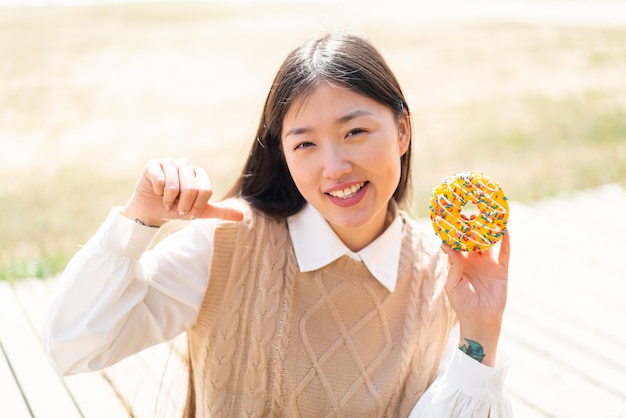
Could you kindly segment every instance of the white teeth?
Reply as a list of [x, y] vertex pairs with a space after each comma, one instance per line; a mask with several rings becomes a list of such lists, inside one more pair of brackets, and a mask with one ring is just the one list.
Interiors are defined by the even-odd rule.
[[342, 190], [333, 191], [328, 193], [332, 196], [344, 199], [351, 197], [353, 195], [362, 188], [365, 184], [365, 182], [361, 182], [363, 183], [356, 184]]

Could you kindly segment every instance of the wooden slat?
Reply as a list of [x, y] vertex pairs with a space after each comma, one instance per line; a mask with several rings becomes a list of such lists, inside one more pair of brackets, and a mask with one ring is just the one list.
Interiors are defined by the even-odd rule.
[[[181, 416], [185, 395], [186, 371], [179, 356], [170, 356], [170, 344], [181, 344], [180, 337], [175, 341], [150, 348], [117, 364], [99, 372], [81, 374], [67, 377], [63, 379], [83, 415], [88, 418], [98, 417], [115, 418], [119, 417], [154, 418], [157, 412], [160, 417]], [[48, 303], [57, 281], [53, 279], [47, 280], [28, 279], [21, 281], [15, 290], [19, 302], [24, 306], [28, 316], [36, 330], [41, 330], [45, 320]], [[167, 377], [172, 378], [177, 377], [178, 386], [161, 388], [161, 381], [165, 372], [164, 368], [168, 359], [171, 372]], [[180, 373], [173, 377], [172, 373]]]
[[[132, 356], [121, 361], [115, 365], [107, 368], [104, 372], [115, 391], [121, 394], [126, 402], [132, 409], [134, 417], [140, 418], [155, 417], [155, 411], [159, 386], [159, 376], [155, 376], [146, 367], [143, 358], [152, 354], [154, 348], [149, 348], [138, 355]], [[155, 361], [160, 361], [160, 359], [155, 359]]]
[[101, 372], [95, 372], [93, 373], [86, 373], [65, 377], [63, 379], [72, 395], [82, 414], [86, 418], [132, 418], [132, 412], [125, 407]]
[[518, 416], [535, 416], [580, 418], [591, 417], [616, 418], [626, 416], [626, 393], [623, 388], [626, 381], [626, 362], [623, 355], [626, 336], [620, 332], [626, 320], [626, 304], [622, 301], [626, 290], [626, 265], [622, 261], [620, 237], [626, 236], [626, 218], [612, 219], [610, 228], [600, 228], [596, 216], [607, 207], [617, 207], [626, 201], [626, 194], [622, 189], [611, 186], [599, 190], [580, 194], [567, 201], [547, 201], [531, 206], [512, 204], [510, 225], [513, 248], [510, 273], [509, 298], [501, 342], [502, 349], [509, 354], [512, 362], [506, 384]]
[[551, 415], [563, 417], [580, 418], [593, 416], [612, 417], [619, 417], [619, 410], [623, 412], [626, 401], [622, 393], [625, 374], [612, 370], [591, 353], [587, 353], [555, 336], [548, 331], [523, 321], [508, 321], [507, 332], [503, 335], [510, 343], [506, 350], [515, 362], [510, 371], [507, 388], [531, 404], [541, 405], [542, 410]]
[[14, 377], [13, 372], [7, 360], [1, 341], [0, 342], [0, 416], [19, 418], [31, 418], [31, 414], [24, 400], [20, 387]]
[[125, 401], [132, 409], [135, 418], [145, 418], [182, 416], [186, 396], [187, 368], [181, 356], [172, 351], [172, 346], [181, 343], [182, 336], [169, 343], [164, 343], [147, 349], [108, 368], [104, 372], [115, 390], [122, 395]]
[[[75, 375], [62, 378], [82, 415], [87, 418], [125, 418], [133, 415], [124, 405], [102, 372], [94, 372]], [[41, 333], [46, 316], [49, 301], [57, 281], [53, 280], [26, 279], [20, 281], [14, 290], [18, 300], [23, 308], [39, 339], [41, 339]]]
[[55, 418], [59, 417], [70, 418], [81, 416], [70, 394], [46, 356], [40, 342], [17, 302], [15, 295], [8, 283], [0, 281], [0, 340], [31, 411], [36, 418]]

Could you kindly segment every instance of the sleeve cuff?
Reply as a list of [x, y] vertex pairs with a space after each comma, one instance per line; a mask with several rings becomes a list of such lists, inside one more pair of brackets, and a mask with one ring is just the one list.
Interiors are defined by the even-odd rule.
[[110, 212], [105, 222], [100, 229], [100, 245], [104, 248], [119, 255], [138, 260], [148, 248], [158, 233], [160, 229], [141, 225], [120, 214], [121, 207], [115, 207]]
[[508, 359], [506, 355], [498, 352], [498, 359], [494, 368], [486, 366], [471, 358], [461, 351], [457, 349], [445, 373], [447, 381], [459, 390], [475, 398], [491, 402], [496, 402], [502, 397], [504, 384], [508, 367]]

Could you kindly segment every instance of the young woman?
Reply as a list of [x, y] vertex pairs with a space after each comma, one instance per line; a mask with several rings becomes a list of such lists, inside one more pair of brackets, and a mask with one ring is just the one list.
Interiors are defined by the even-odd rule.
[[[510, 407], [501, 390], [507, 365], [495, 364], [506, 296], [510, 242], [507, 234], [499, 248], [482, 253], [458, 253], [440, 246], [432, 231], [421, 231], [400, 207], [409, 193], [411, 166], [411, 125], [409, 109], [396, 79], [376, 49], [364, 39], [350, 34], [332, 34], [303, 44], [288, 55], [272, 84], [250, 155], [227, 201], [210, 203], [212, 189], [204, 170], [183, 159], [158, 159], [148, 162], [127, 205], [114, 209], [97, 233], [69, 263], [53, 300], [45, 337], [46, 348], [62, 373], [69, 374], [102, 369], [131, 354], [186, 332], [190, 359], [190, 379], [185, 417], [309, 417], [332, 416], [377, 417], [511, 417]], [[160, 226], [172, 219], [194, 220], [147, 251]]]

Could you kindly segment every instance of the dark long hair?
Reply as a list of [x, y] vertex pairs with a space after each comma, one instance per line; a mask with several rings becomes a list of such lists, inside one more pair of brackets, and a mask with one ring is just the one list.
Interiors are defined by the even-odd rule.
[[[289, 54], [279, 69], [266, 99], [256, 136], [241, 175], [226, 197], [241, 197], [246, 200], [255, 208], [275, 217], [289, 216], [299, 211], [305, 203], [293, 180], [286, 163], [281, 144], [281, 135], [283, 119], [294, 101], [309, 94], [321, 80], [346, 87], [355, 92], [387, 106], [399, 117], [408, 117], [410, 127], [410, 112], [399, 83], [381, 55], [371, 43], [356, 35], [341, 33], [331, 33], [321, 38], [308, 41], [295, 49]], [[401, 159], [401, 176], [393, 197], [400, 205], [404, 202], [409, 189], [411, 169], [411, 145]]]

